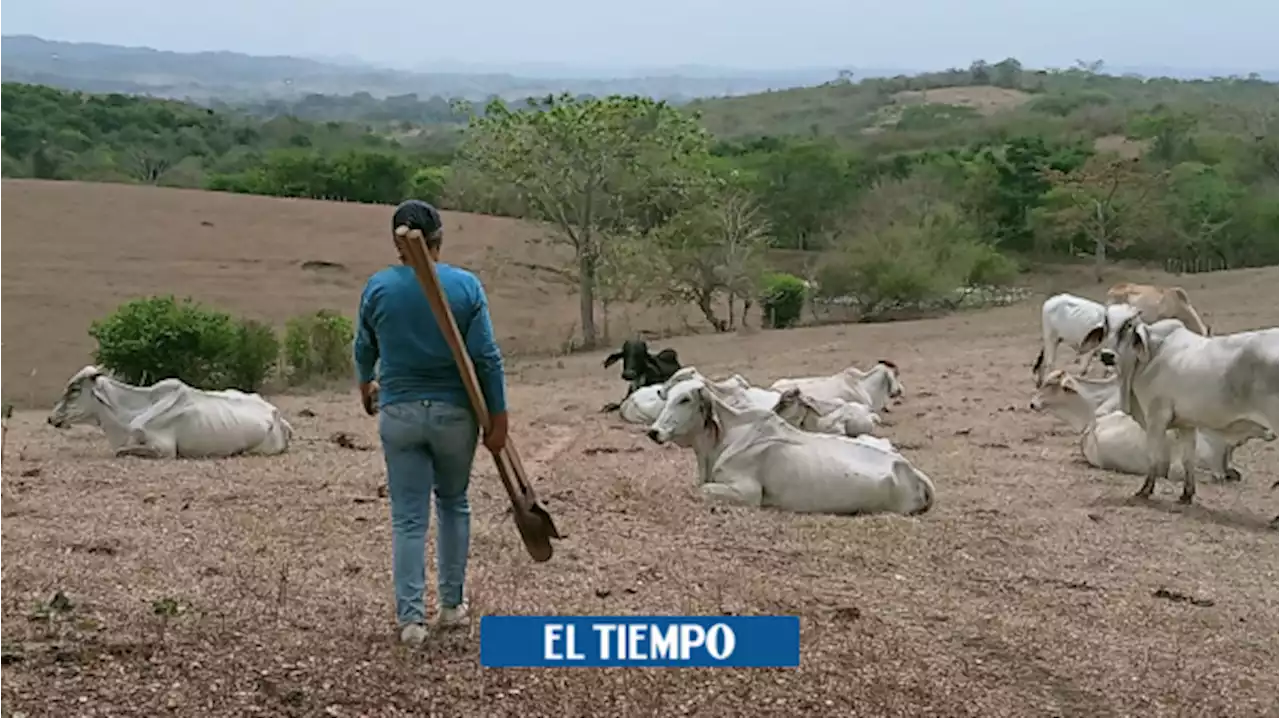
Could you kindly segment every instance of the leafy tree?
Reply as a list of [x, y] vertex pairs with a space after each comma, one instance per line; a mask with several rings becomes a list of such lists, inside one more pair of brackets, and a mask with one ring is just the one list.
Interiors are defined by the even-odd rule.
[[1164, 175], [1146, 172], [1137, 160], [1098, 156], [1072, 172], [1049, 169], [1044, 174], [1054, 187], [1049, 203], [1042, 215], [1047, 232], [1069, 237], [1082, 236], [1093, 246], [1095, 275], [1100, 282], [1108, 251], [1122, 250], [1140, 241], [1158, 220], [1155, 203]]
[[584, 345], [596, 345], [595, 307], [599, 268], [605, 242], [622, 234], [656, 227], [681, 208], [685, 198], [707, 179], [707, 137], [695, 120], [664, 103], [638, 97], [583, 99], [563, 95], [532, 102], [524, 111], [512, 111], [499, 101], [488, 104], [483, 117], [472, 118], [467, 138], [459, 152], [459, 162], [492, 183], [513, 189], [535, 218], [549, 222], [554, 229], [553, 240], [573, 248]]
[[[762, 269], [760, 261], [769, 241], [768, 224], [752, 198], [739, 190], [727, 189], [709, 195], [706, 200], [692, 204], [655, 232], [653, 237], [661, 258], [660, 273], [663, 283], [663, 298], [668, 301], [693, 303], [716, 331], [727, 331], [735, 326], [734, 310], [738, 300], [742, 300], [744, 317], [756, 292], [756, 283]], [[726, 322], [717, 315], [715, 303], [722, 294], [729, 299], [729, 318]]]

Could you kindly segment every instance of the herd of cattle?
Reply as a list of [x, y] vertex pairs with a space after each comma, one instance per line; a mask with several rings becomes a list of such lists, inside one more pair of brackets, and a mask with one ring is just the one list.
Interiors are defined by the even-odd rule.
[[[1030, 408], [1050, 412], [1079, 433], [1083, 458], [1097, 468], [1145, 476], [1137, 496], [1150, 497], [1157, 478], [1168, 477], [1174, 465], [1183, 479], [1182, 503], [1193, 501], [1197, 469], [1224, 481], [1240, 481], [1240, 472], [1231, 465], [1234, 450], [1252, 438], [1274, 441], [1277, 435], [1280, 327], [1213, 336], [1182, 289], [1119, 283], [1109, 291], [1105, 305], [1065, 293], [1048, 298], [1041, 307], [1043, 345], [1032, 369], [1036, 387]], [[890, 405], [904, 393], [897, 365], [884, 359], [866, 370], [850, 367], [827, 376], [780, 379], [767, 388], [753, 386], [737, 373], [716, 381], [681, 363], [674, 349], [654, 353], [639, 339], [629, 340], [603, 363], [606, 368], [620, 361], [627, 388], [623, 401], [605, 406], [627, 422], [645, 425], [651, 441], [693, 449], [701, 491], [708, 501], [780, 508], [787, 511], [844, 514], [887, 512], [913, 515], [928, 512], [935, 500], [935, 484], [884, 437], [875, 436]], [[86, 423], [102, 427], [116, 454], [156, 458], [274, 455], [287, 451], [294, 431], [279, 409], [254, 392], [197, 390], [174, 378], [147, 387], [130, 386], [89, 365], [73, 375], [47, 421], [56, 428]], [[1061, 343], [1088, 359], [1078, 376], [1053, 367]], [[1103, 364], [1104, 377], [1087, 377], [1094, 356]]]

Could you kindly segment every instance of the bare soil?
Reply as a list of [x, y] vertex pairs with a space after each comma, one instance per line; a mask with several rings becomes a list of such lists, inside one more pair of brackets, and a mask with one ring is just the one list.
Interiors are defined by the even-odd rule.
[[[282, 326], [289, 317], [327, 307], [354, 317], [361, 289], [371, 273], [397, 260], [390, 234], [390, 207], [111, 184], [4, 179], [3, 184], [3, 293], [4, 399], [24, 408], [50, 406], [74, 372], [89, 362], [94, 344], [87, 334], [91, 321], [104, 317], [126, 300], [153, 294], [189, 296], [223, 310]], [[443, 260], [476, 271], [485, 282], [499, 339], [509, 355], [565, 351], [579, 331], [578, 299], [550, 268], [563, 266], [564, 249], [544, 241], [547, 233], [529, 223], [489, 216], [444, 212], [446, 234]], [[610, 312], [607, 329], [616, 337], [641, 329], [664, 335], [681, 331], [697, 318], [685, 308], [623, 307]]]
[[[45, 409], [15, 413], [3, 458], [3, 703], [6, 714], [36, 716], [854, 716], [1265, 716], [1277, 712], [1277, 536], [1266, 524], [1276, 513], [1277, 446], [1253, 442], [1237, 452], [1241, 484], [1202, 483], [1194, 507], [1177, 506], [1177, 484], [1162, 482], [1151, 502], [1130, 499], [1142, 479], [1089, 468], [1066, 427], [1028, 409], [1038, 337], [1038, 301], [929, 320], [670, 339], [684, 362], [715, 376], [737, 371], [756, 383], [891, 359], [899, 364], [908, 394], [882, 432], [938, 484], [935, 510], [916, 518], [799, 516], [769, 510], [709, 509], [697, 497], [691, 452], [652, 445], [638, 428], [597, 412], [624, 390], [616, 368], [601, 369], [602, 353], [511, 361], [512, 434], [565, 538], [548, 564], [534, 564], [523, 551], [489, 458], [477, 456], [472, 495], [474, 526], [468, 590], [475, 614], [790, 614], [802, 617], [801, 668], [788, 670], [640, 669], [489, 670], [478, 667], [478, 629], [433, 635], [421, 652], [395, 644], [388, 517], [375, 421], [361, 414], [354, 392], [277, 398], [300, 438], [284, 457], [162, 462], [112, 458], [98, 429], [56, 431], [44, 424]], [[260, 316], [282, 316], [326, 299], [347, 307], [359, 283], [335, 288], [298, 274], [302, 258], [343, 262], [357, 278], [376, 267], [386, 209], [249, 199], [311, 228], [299, 234], [335, 237], [298, 257], [299, 242], [278, 248], [219, 195], [165, 194], [176, 198], [171, 214], [100, 205], [128, 234], [109, 261], [128, 282], [184, 291], [190, 282]], [[83, 210], [58, 214], [47, 204], [48, 242], [10, 232], [5, 260], [30, 250], [22, 262], [56, 287], [4, 270], [6, 313], [5, 354], [12, 361], [83, 364], [77, 319], [59, 323], [59, 308], [110, 307], [122, 279], [82, 257], [93, 231], [56, 232]], [[1181, 283], [1218, 334], [1276, 324], [1277, 270], [1273, 268], [1181, 277], [1125, 275]], [[514, 299], [496, 317], [503, 337], [531, 337], [549, 326]], [[450, 224], [500, 227], [502, 220], [450, 216]], [[130, 192], [98, 185], [88, 194], [124, 202]], [[150, 277], [130, 267], [144, 257], [170, 274]], [[6, 228], [35, 215], [14, 201]], [[170, 244], [184, 241], [201, 260], [184, 260]], [[218, 242], [193, 242], [185, 234], [216, 230]], [[331, 442], [334, 432], [347, 432], [355, 449]], [[72, 263], [87, 273], [71, 283], [64, 267]], [[1106, 284], [1076, 288], [1099, 299]], [[1057, 288], [1076, 275], [1068, 272], [1045, 283]], [[227, 269], [178, 272], [219, 262]]]
[[1031, 99], [1033, 95], [1019, 90], [989, 86], [973, 86], [971, 87], [954, 87], [923, 90], [910, 90], [896, 93], [893, 97], [895, 103], [901, 105], [921, 104], [928, 103], [954, 105], [971, 107], [983, 115], [991, 115], [1020, 106]]

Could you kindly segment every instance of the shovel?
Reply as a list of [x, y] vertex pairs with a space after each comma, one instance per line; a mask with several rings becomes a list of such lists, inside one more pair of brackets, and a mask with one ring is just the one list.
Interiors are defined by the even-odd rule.
[[[421, 231], [402, 225], [395, 230], [395, 243], [414, 271], [456, 361], [473, 409], [482, 428], [487, 432], [490, 426], [490, 418], [471, 359], [465, 350], [462, 338], [439, 282], [434, 263], [426, 249]], [[535, 561], [545, 562], [553, 556], [551, 540], [563, 538], [556, 528], [550, 514], [537, 498], [527, 476], [513, 441], [509, 436], [505, 447], [492, 455], [512, 506], [516, 525], [528, 552]]]

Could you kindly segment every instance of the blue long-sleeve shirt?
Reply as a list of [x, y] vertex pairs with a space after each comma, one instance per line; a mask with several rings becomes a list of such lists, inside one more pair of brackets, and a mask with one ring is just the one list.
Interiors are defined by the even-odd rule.
[[[379, 406], [409, 401], [435, 400], [470, 408], [470, 402], [452, 353], [412, 268], [402, 265], [385, 268], [370, 277], [361, 296], [354, 348], [354, 356], [359, 382], [369, 382], [375, 378], [375, 365], [378, 361]], [[490, 414], [506, 411], [505, 384], [502, 355], [494, 336], [485, 292], [478, 278], [468, 270], [436, 262], [437, 275], [476, 371]]]

